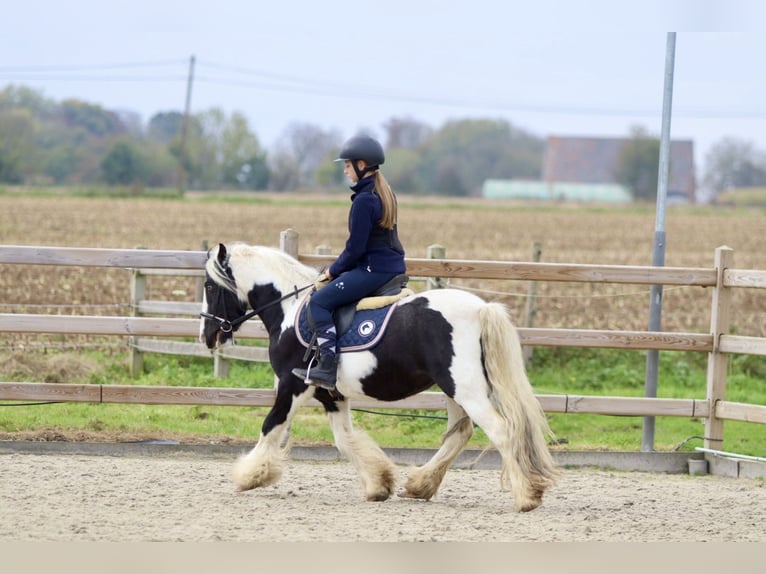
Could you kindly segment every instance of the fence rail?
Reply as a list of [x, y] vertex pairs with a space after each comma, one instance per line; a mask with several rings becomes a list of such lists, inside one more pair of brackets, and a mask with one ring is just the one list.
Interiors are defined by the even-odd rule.
[[[716, 250], [714, 268], [686, 268], [510, 262], [407, 258], [407, 272], [411, 277], [492, 279], [530, 281], [551, 281], [696, 286], [713, 288], [710, 333], [519, 328], [520, 341], [526, 346], [551, 346], [704, 352], [708, 354], [707, 397], [699, 399], [676, 399], [566, 395], [537, 395], [546, 412], [641, 416], [673, 416], [706, 418], [705, 447], [719, 449], [723, 441], [723, 419], [766, 424], [766, 406], [725, 401], [726, 370], [730, 353], [766, 355], [766, 338], [729, 335], [732, 288], [766, 288], [766, 271], [733, 268], [733, 251], [725, 246]], [[263, 406], [272, 406], [275, 394], [272, 389], [199, 388], [53, 384], [29, 382], [0, 382], [0, 400], [56, 400], [81, 402]], [[66, 316], [5, 313], [0, 314], [0, 332], [51, 333], [128, 336], [137, 350], [210, 354], [195, 343], [140, 338], [145, 337], [197, 337], [200, 321], [187, 317], [144, 317]], [[206, 251], [177, 251], [15, 246], [0, 246], [0, 264], [87, 266], [127, 268], [153, 274], [202, 276]], [[199, 304], [148, 300], [134, 292], [134, 313], [142, 314], [198, 315]], [[354, 402], [361, 407], [439, 410], [446, 408], [443, 394], [429, 392], [389, 404], [371, 400]], [[281, 247], [304, 263], [321, 268], [335, 259], [328, 255], [298, 254], [297, 235], [289, 230], [280, 237]], [[241, 346], [227, 350], [228, 358], [265, 359], [266, 348]], [[244, 324], [238, 334], [244, 338], [267, 339], [267, 334], [259, 320]]]

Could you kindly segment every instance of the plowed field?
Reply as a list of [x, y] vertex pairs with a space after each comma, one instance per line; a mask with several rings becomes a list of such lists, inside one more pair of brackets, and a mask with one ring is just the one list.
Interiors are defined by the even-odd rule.
[[[328, 245], [336, 254], [344, 247], [348, 201], [346, 194], [332, 197], [260, 196], [258, 201], [156, 200], [142, 199], [40, 198], [0, 195], [0, 244], [199, 250], [204, 240], [211, 243], [237, 241], [277, 246], [281, 230], [292, 228], [300, 233], [300, 252], [313, 252], [318, 245]], [[443, 244], [448, 258], [515, 261], [530, 261], [534, 242], [540, 242], [543, 262], [633, 265], [651, 265], [655, 218], [653, 207], [614, 210], [559, 206], [517, 206], [473, 200], [400, 199], [400, 235], [410, 257], [425, 257], [429, 244]], [[129, 298], [129, 274], [126, 270], [0, 265], [0, 311], [123, 315]], [[666, 266], [713, 268], [715, 248], [724, 245], [734, 248], [736, 269], [766, 269], [766, 215], [756, 212], [679, 208], [667, 211]], [[648, 322], [649, 287], [601, 284], [542, 283], [538, 286], [535, 327], [644, 330]], [[706, 332], [709, 327], [710, 289], [666, 286], [663, 299], [663, 330], [682, 332]], [[766, 337], [766, 294], [761, 290], [740, 289], [735, 292], [733, 324], [738, 334]], [[453, 286], [477, 289], [480, 296], [508, 303], [518, 324], [523, 320], [528, 284], [520, 281], [451, 280]], [[149, 299], [194, 300], [194, 280], [187, 278], [151, 278]]]

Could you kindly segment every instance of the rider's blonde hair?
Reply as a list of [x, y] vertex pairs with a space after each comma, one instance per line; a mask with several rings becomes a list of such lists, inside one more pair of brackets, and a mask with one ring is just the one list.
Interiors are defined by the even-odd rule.
[[374, 174], [375, 180], [375, 189], [380, 198], [382, 203], [383, 213], [379, 224], [386, 229], [392, 229], [397, 222], [397, 200], [394, 192], [390, 185], [381, 171], [377, 169]]

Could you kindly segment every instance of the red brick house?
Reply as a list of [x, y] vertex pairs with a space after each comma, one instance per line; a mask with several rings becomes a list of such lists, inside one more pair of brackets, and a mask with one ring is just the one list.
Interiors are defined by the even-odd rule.
[[[549, 184], [559, 182], [605, 184], [618, 184], [615, 176], [616, 168], [621, 146], [631, 140], [624, 138], [575, 137], [549, 136], [543, 161], [542, 180]], [[693, 144], [692, 140], [672, 140], [670, 148], [670, 176], [668, 186], [668, 202], [696, 202], [696, 185], [694, 165]]]

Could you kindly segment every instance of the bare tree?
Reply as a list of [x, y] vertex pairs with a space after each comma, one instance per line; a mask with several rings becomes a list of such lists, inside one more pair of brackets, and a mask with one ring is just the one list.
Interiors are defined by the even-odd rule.
[[340, 147], [341, 138], [338, 131], [326, 131], [316, 125], [308, 123], [293, 123], [288, 126], [276, 144], [270, 165], [271, 173], [271, 185], [273, 189], [285, 190], [303, 188], [315, 188], [319, 185], [317, 174], [323, 164], [332, 161], [334, 152]]
[[386, 146], [391, 149], [402, 148], [412, 150], [416, 150], [425, 144], [431, 136], [433, 132], [432, 128], [426, 124], [410, 118], [402, 118], [392, 117], [383, 125], [387, 135], [387, 142]]
[[712, 199], [722, 192], [735, 187], [749, 187], [766, 185], [766, 154], [756, 148], [752, 142], [735, 138], [727, 137], [714, 144], [706, 156], [703, 184], [706, 194]]

